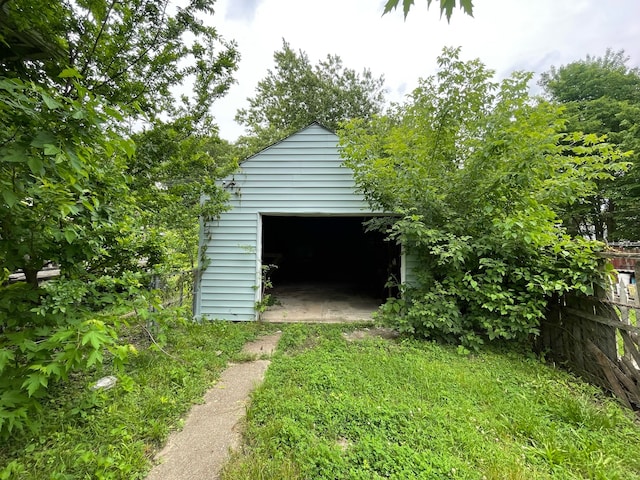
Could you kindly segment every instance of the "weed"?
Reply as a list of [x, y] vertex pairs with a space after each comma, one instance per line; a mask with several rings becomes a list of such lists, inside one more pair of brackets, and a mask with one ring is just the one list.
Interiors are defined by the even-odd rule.
[[123, 332], [123, 338], [139, 338], [138, 353], [118, 376], [119, 380], [115, 387], [106, 391], [91, 391], [88, 386], [102, 376], [113, 374], [113, 367], [108, 365], [71, 376], [68, 381], [53, 386], [39, 418], [42, 428], [36, 437], [18, 433], [12, 436], [11, 441], [0, 444], [0, 479], [81, 478], [126, 479], [144, 478], [154, 453], [165, 441], [172, 430], [180, 428], [181, 419], [193, 403], [199, 401], [230, 359], [237, 358], [242, 346], [260, 331], [272, 327], [255, 323], [206, 322], [198, 324], [175, 318], [164, 339], [163, 348], [168, 355], [154, 348], [135, 330]]
[[268, 265], [262, 265], [261, 274], [261, 287], [255, 286], [255, 288], [261, 288], [260, 295], [260, 299], [255, 304], [255, 309], [258, 313], [259, 316], [267, 310], [270, 306], [279, 305], [280, 303], [278, 299], [268, 292], [273, 286], [273, 284], [270, 276], [272, 271], [279, 267], [276, 265], [270, 264]]

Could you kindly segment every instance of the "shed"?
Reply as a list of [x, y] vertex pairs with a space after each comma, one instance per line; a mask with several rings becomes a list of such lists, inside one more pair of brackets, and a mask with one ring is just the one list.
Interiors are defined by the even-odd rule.
[[385, 212], [374, 212], [356, 188], [352, 171], [343, 165], [335, 134], [316, 122], [243, 161], [238, 171], [223, 181], [223, 185], [230, 193], [230, 208], [218, 218], [202, 223], [200, 235], [200, 257], [204, 261], [196, 286], [194, 315], [198, 318], [240, 321], [256, 320], [259, 316], [256, 307], [266, 294], [263, 271], [270, 269], [270, 281], [275, 289], [289, 285], [305, 285], [310, 288], [331, 285], [370, 296], [379, 305], [384, 301], [385, 285], [390, 274], [404, 283], [407, 273], [406, 258], [398, 245], [388, 241], [379, 232], [366, 232], [362, 222]]

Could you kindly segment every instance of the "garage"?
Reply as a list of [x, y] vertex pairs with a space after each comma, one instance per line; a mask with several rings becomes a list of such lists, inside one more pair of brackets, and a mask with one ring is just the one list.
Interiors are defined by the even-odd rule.
[[[389, 277], [404, 283], [413, 276], [411, 253], [388, 241], [377, 231], [367, 231], [363, 223], [375, 219], [379, 221], [390, 218], [389, 212], [377, 211], [371, 207], [355, 184], [352, 171], [343, 165], [336, 134], [318, 124], [314, 123], [240, 163], [239, 169], [220, 183], [229, 198], [229, 208], [218, 217], [201, 220], [200, 247], [194, 314], [197, 319], [241, 321], [351, 321], [370, 320], [372, 314], [388, 297], [398, 292], [385, 286]], [[268, 282], [264, 281], [265, 267], [268, 272]]]

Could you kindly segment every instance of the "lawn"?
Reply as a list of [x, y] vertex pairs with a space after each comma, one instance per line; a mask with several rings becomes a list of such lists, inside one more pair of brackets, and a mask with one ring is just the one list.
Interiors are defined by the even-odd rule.
[[[108, 363], [102, 369], [75, 375], [67, 382], [51, 390], [52, 398], [41, 413], [42, 430], [36, 434], [25, 432], [0, 442], [0, 479], [143, 479], [151, 466], [152, 455], [166, 440], [170, 431], [179, 427], [184, 416], [191, 406], [202, 399], [203, 394], [215, 381], [229, 360], [243, 360], [243, 355], [239, 353], [244, 343], [271, 327], [254, 323], [237, 324], [226, 322], [196, 324], [189, 321], [177, 321], [167, 329], [166, 341], [162, 343], [162, 351], [155, 346], [144, 329], [134, 325], [126, 330], [123, 340], [136, 345], [138, 352], [121, 373], [114, 372]], [[116, 374], [120, 379], [115, 387], [107, 391], [95, 392], [88, 387], [102, 376]]]
[[453, 348], [423, 341], [370, 339], [348, 342], [341, 326], [292, 326], [286, 330], [264, 384], [255, 393], [247, 419], [244, 452], [237, 454], [225, 469], [224, 479], [371, 479], [382, 478], [409, 479], [420, 478], [495, 479], [640, 479], [640, 430], [632, 414], [594, 388], [562, 372], [544, 365], [532, 356], [502, 349], [486, 349], [474, 355], [461, 355]]
[[150, 467], [152, 458], [171, 430], [178, 428], [191, 405], [199, 401], [229, 360], [242, 361], [247, 358], [239, 353], [243, 344], [261, 333], [280, 328], [285, 331], [264, 383], [255, 393], [247, 418], [244, 449], [225, 468], [224, 479], [332, 479], [419, 478], [504, 479], [569, 478], [640, 479], [639, 427], [634, 423], [633, 416], [594, 388], [520, 353], [490, 348], [467, 357], [452, 348], [425, 341], [369, 339], [350, 342], [344, 335], [357, 327], [352, 325], [265, 325], [257, 323], [211, 323], [199, 324], [177, 322], [170, 330], [160, 352], [142, 330], [131, 329], [126, 340], [135, 343], [139, 350], [114, 388], [94, 393], [88, 386], [101, 376], [113, 373], [108, 364], [100, 370], [77, 375], [55, 390], [41, 415], [42, 429], [38, 434], [22, 433], [0, 444], [0, 479], [142, 479]]

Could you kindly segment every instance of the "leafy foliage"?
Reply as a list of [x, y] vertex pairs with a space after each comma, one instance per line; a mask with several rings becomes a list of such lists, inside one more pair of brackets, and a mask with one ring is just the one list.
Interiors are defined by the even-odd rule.
[[[100, 317], [95, 311], [118, 304], [120, 297], [153, 303], [144, 293], [148, 282], [142, 274], [164, 258], [168, 243], [189, 234], [194, 242], [200, 193], [213, 194], [206, 210], [213, 215], [223, 208], [224, 196], [212, 188], [213, 178], [195, 183], [194, 175], [216, 174], [218, 167], [206, 151], [216, 142], [201, 135], [202, 129], [212, 127], [208, 110], [212, 100], [224, 94], [231, 83], [238, 56], [235, 46], [222, 40], [214, 28], [206, 25], [202, 17], [214, 13], [210, 3], [194, 0], [175, 8], [168, 0], [86, 1], [8, 0], [0, 8], [0, 193], [0, 259], [3, 276], [0, 283], [0, 373], [0, 436], [22, 427], [36, 427], [29, 418], [54, 382], [67, 379], [73, 370], [91, 368], [108, 359], [122, 361], [128, 350], [116, 344], [118, 319]], [[127, 133], [134, 122], [160, 121], [160, 117], [174, 126], [163, 129], [163, 146], [175, 143], [150, 170], [134, 170], [140, 157]], [[46, 288], [39, 287], [37, 272], [49, 261], [60, 266], [63, 280]], [[22, 269], [29, 285], [6, 285], [6, 272]], [[169, 187], [152, 202], [143, 188], [158, 181]], [[162, 229], [168, 225], [189, 230], [164, 236]], [[171, 247], [186, 256], [187, 247]], [[180, 96], [179, 89], [193, 92]], [[158, 212], [142, 212], [157, 207]]]
[[[171, 272], [186, 268], [195, 269], [197, 261], [198, 218], [215, 218], [225, 209], [227, 194], [215, 181], [235, 169], [236, 163], [232, 159], [232, 149], [230, 144], [199, 129], [195, 130], [192, 124], [181, 120], [168, 123], [157, 122], [150, 128], [133, 136], [137, 147], [135, 155], [128, 164], [128, 170], [132, 177], [130, 186], [142, 212], [142, 220], [148, 230], [162, 235], [163, 268]], [[207, 195], [208, 202], [200, 202], [203, 195]]]
[[383, 77], [375, 78], [368, 69], [360, 74], [344, 66], [339, 56], [331, 55], [316, 65], [312, 65], [306, 53], [302, 51], [295, 52], [284, 39], [282, 50], [274, 53], [275, 71], [269, 70], [266, 77], [258, 83], [255, 96], [249, 99], [249, 108], [237, 111], [236, 121], [248, 128], [248, 135], [239, 140], [239, 145], [248, 153], [254, 153], [276, 141], [316, 121], [328, 128], [335, 130], [340, 122], [352, 118], [368, 118], [381, 112], [384, 100], [383, 87]]
[[[231, 74], [235, 71], [238, 55], [233, 43], [225, 42], [212, 26], [206, 26], [203, 18], [214, 14], [211, 2], [190, 0], [179, 7], [171, 6], [169, 0], [128, 0], [123, 2], [107, 0], [65, 0], [61, 2], [49, 2], [45, 0], [9, 0], [3, 4], [5, 18], [0, 34], [8, 40], [7, 53], [0, 62], [3, 71], [54, 89], [66, 96], [74, 95], [73, 79], [80, 81], [87, 91], [129, 110], [131, 114], [143, 113], [152, 118], [161, 113], [184, 117], [186, 112], [200, 117], [206, 112], [212, 100], [224, 94], [233, 80]], [[54, 54], [23, 55], [19, 47], [32, 37], [39, 37], [38, 47]], [[192, 96], [176, 94], [180, 86], [194, 90]]]
[[82, 100], [62, 96], [37, 85], [16, 79], [2, 79], [0, 83], [0, 95], [4, 101], [0, 107], [0, 120], [5, 127], [0, 135], [0, 191], [3, 207], [0, 212], [0, 257], [5, 267], [11, 270], [22, 268], [31, 284], [35, 285], [37, 272], [49, 261], [55, 261], [68, 270], [99, 255], [102, 246], [100, 231], [111, 226], [117, 215], [119, 201], [127, 198], [126, 180], [123, 169], [125, 156], [133, 153], [133, 144], [104, 126], [106, 115], [118, 116], [117, 110], [109, 109], [103, 114], [101, 102], [77, 84], [78, 95]]
[[[269, 327], [256, 323], [206, 322], [202, 324], [193, 323], [185, 309], [170, 309], [158, 314], [167, 318], [171, 326], [162, 345], [163, 352], [151, 341], [139, 318], [129, 318], [130, 326], [120, 325], [118, 329], [119, 343], [132, 343], [137, 353], [119, 370], [113, 368], [109, 354], [104, 364], [72, 374], [64, 384], [51, 384], [47, 398], [40, 398], [41, 410], [30, 412], [29, 419], [42, 425], [38, 433], [14, 431], [9, 441], [0, 442], [0, 479], [84, 478], [107, 479], [142, 479], [151, 467], [151, 456], [166, 440], [170, 432], [179, 427], [185, 414], [193, 404], [198, 403], [229, 361], [241, 361], [239, 353], [244, 343]], [[119, 381], [110, 390], [95, 390], [88, 388], [104, 375], [116, 375]]]
[[[0, 245], [3, 264], [10, 269], [22, 268], [34, 286], [37, 272], [46, 261], [56, 261], [66, 270], [87, 268], [87, 259], [100, 258], [101, 265], [109, 255], [116, 262], [135, 264], [143, 257], [158, 256], [144, 247], [133, 262], [114, 253], [113, 245], [154, 243], [154, 232], [147, 229], [140, 239], [135, 202], [129, 194], [126, 157], [133, 156], [134, 144], [120, 134], [128, 122], [137, 117], [154, 118], [161, 114], [177, 123], [190, 123], [192, 132], [199, 123], [208, 126], [210, 102], [228, 89], [238, 59], [234, 45], [225, 43], [213, 28], [205, 25], [202, 16], [214, 13], [210, 4], [194, 1], [178, 8], [170, 8], [168, 0], [146, 0], [77, 2], [72, 0], [54, 3], [12, 0], [3, 5], [1, 33], [6, 51], [2, 59], [0, 120], [4, 128], [0, 138], [1, 200], [8, 209], [2, 212]], [[177, 97], [171, 91], [190, 84], [194, 94]], [[130, 254], [133, 249], [124, 247], [119, 253]], [[24, 44], [33, 48], [25, 55]]]
[[609, 49], [603, 57], [590, 57], [557, 68], [552, 67], [550, 71], [542, 75], [540, 83], [550, 98], [564, 105], [567, 120], [566, 131], [579, 131], [601, 135], [606, 135], [607, 141], [630, 153], [631, 169], [624, 174], [611, 179], [605, 179], [597, 181], [597, 194], [572, 206], [564, 213], [568, 226], [576, 233], [593, 236], [598, 239], [621, 240], [635, 240], [640, 238], [640, 153], [640, 69], [629, 67], [629, 57], [622, 51], [614, 52]]
[[[440, 0], [440, 14], [445, 14], [449, 23], [450, 21], [453, 11], [456, 6], [456, 0]], [[473, 4], [472, 0], [459, 0], [459, 6], [468, 16], [473, 16]], [[388, 0], [386, 1], [383, 14], [386, 14], [395, 9], [399, 6], [401, 0]], [[402, 0], [402, 3], [404, 18], [406, 18], [411, 8], [414, 4], [414, 0]], [[427, 0], [427, 7], [430, 7], [433, 0]]]
[[465, 62], [459, 59], [459, 49], [446, 49], [438, 60], [438, 75], [422, 80], [406, 105], [399, 105], [389, 116], [348, 122], [339, 134], [346, 165], [354, 170], [356, 182], [373, 207], [401, 215], [388, 233], [402, 242], [417, 260], [415, 285], [407, 285], [403, 299], [386, 304], [388, 316], [401, 330], [458, 343], [467, 348], [495, 338], [522, 340], [537, 332], [538, 320], [543, 316], [549, 295], [574, 290], [589, 292], [598, 277], [594, 252], [600, 245], [567, 235], [557, 216], [557, 210], [594, 193], [596, 180], [610, 178], [625, 166], [618, 152], [595, 135], [564, 134], [560, 107], [529, 99], [527, 85], [531, 75], [518, 73], [498, 83], [491, 80], [493, 73], [477, 60]]
[[118, 329], [123, 321], [96, 313], [96, 308], [107, 306], [111, 309], [123, 301], [134, 299], [147, 307], [147, 297], [139, 276], [129, 275], [121, 278], [102, 277], [92, 282], [60, 279], [48, 283], [42, 289], [33, 289], [30, 285], [19, 283], [3, 287], [0, 306], [0, 437], [5, 438], [16, 430], [27, 428], [34, 431], [39, 427], [38, 418], [49, 387], [61, 380], [67, 380], [74, 370], [94, 368], [103, 363], [106, 354], [116, 370], [120, 370], [133, 347], [118, 342]]

